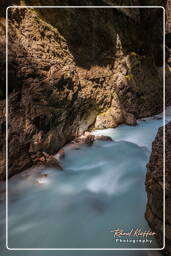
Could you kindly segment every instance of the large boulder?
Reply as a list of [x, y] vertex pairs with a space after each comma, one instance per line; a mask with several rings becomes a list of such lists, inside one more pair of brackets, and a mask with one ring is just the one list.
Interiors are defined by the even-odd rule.
[[112, 128], [117, 127], [117, 123], [116, 122], [111, 114], [110, 110], [106, 111], [108, 112], [101, 113], [97, 116], [95, 124], [95, 129], [99, 129]]

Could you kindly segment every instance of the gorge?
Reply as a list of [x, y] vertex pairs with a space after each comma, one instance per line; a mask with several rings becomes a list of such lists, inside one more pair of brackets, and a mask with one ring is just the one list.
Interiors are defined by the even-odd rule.
[[[158, 128], [163, 125], [162, 116], [154, 117], [163, 111], [163, 56], [162, 52], [163, 34], [163, 8], [22, 8], [10, 7], [8, 11], [8, 147], [8, 165], [10, 205], [9, 209], [10, 247], [41, 246], [41, 241], [45, 241], [43, 247], [65, 246], [92, 247], [111, 247], [112, 234], [99, 228], [100, 240], [96, 239], [98, 227], [105, 225], [112, 223], [112, 215], [115, 211], [115, 222], [127, 229], [133, 222], [145, 228], [149, 227], [144, 217], [145, 212], [150, 226], [159, 234], [157, 247], [162, 247], [162, 214], [161, 210], [162, 186], [162, 153], [161, 148], [162, 128], [156, 139], [161, 142], [157, 144], [160, 151], [160, 162], [158, 158], [158, 153], [150, 155], [152, 142], [155, 138]], [[0, 177], [2, 181], [2, 191], [6, 174], [5, 169], [5, 132], [6, 126], [5, 109], [5, 10], [7, 6], [17, 5], [22, 6], [33, 5], [41, 6], [46, 4], [44, 0], [17, 1], [1, 1], [2, 8], [0, 14], [1, 75], [0, 80], [2, 86], [0, 90]], [[78, 150], [66, 149], [67, 145], [88, 131], [92, 135], [106, 135], [112, 137], [113, 141], [95, 141], [91, 147], [82, 144]], [[124, 5], [122, 1], [68, 1], [52, 0], [47, 4], [54, 6], [78, 5], [97, 6]], [[171, 106], [170, 87], [171, 79], [169, 61], [169, 44], [166, 40], [167, 45], [166, 64], [166, 106]], [[38, 240], [39, 232], [32, 237], [33, 228], [29, 234], [29, 225], [26, 221], [31, 221], [33, 226], [38, 225], [41, 232], [41, 223], [44, 222], [45, 230], [52, 229], [48, 233], [48, 237]], [[131, 6], [153, 5], [166, 7], [167, 3], [159, 0], [153, 1], [126, 0], [124, 4]], [[75, 236], [67, 239], [63, 227], [75, 229]], [[33, 204], [23, 215], [23, 225], [19, 225], [21, 219], [20, 213], [29, 203]], [[61, 160], [54, 157], [61, 148], [65, 151], [65, 157]], [[168, 246], [165, 253], [169, 252], [170, 217], [167, 217], [168, 234], [167, 238]], [[92, 219], [78, 231], [75, 224], [82, 226], [82, 219]], [[56, 228], [60, 230], [60, 239], [56, 242], [55, 232]], [[121, 212], [125, 215], [125, 211], [130, 211], [124, 224]], [[62, 171], [51, 171], [48, 167], [56, 167]], [[166, 203], [170, 203], [170, 195], [168, 191]], [[56, 198], [59, 204], [57, 208], [52, 198]], [[156, 198], [160, 198], [159, 205], [155, 206]], [[146, 205], [145, 178], [148, 201]], [[92, 225], [92, 236], [87, 233]], [[149, 159], [148, 170], [146, 178], [146, 165]], [[53, 215], [46, 223], [44, 218]], [[165, 120], [170, 123], [170, 113]], [[82, 238], [80, 232], [85, 232], [86, 236]], [[159, 152], [154, 142], [154, 151]], [[171, 186], [169, 177], [167, 187]], [[47, 201], [46, 210], [42, 208]], [[128, 207], [128, 202], [132, 202], [132, 206]], [[21, 246], [22, 236], [25, 237]], [[60, 221], [55, 224], [55, 218]], [[166, 169], [168, 178], [170, 173]], [[122, 200], [117, 197], [118, 192]], [[136, 217], [132, 212], [137, 212]], [[67, 210], [70, 214], [66, 215]]]

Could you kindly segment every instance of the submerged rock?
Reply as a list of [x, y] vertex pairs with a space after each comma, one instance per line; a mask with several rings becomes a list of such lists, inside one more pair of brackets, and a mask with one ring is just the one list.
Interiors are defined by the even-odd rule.
[[90, 202], [89, 202], [91, 207], [93, 210], [99, 212], [97, 213], [102, 213], [106, 211], [109, 205], [103, 200], [102, 200], [98, 198], [91, 198]]
[[73, 143], [72, 142], [66, 145], [66, 147], [67, 149], [72, 150], [80, 150], [80, 148], [79, 144]]
[[102, 135], [96, 135], [98, 136], [93, 135], [89, 132], [85, 132], [84, 135], [81, 136], [77, 138], [70, 143], [65, 146], [65, 148], [71, 150], [69, 149], [74, 150], [78, 150], [80, 149], [82, 145], [92, 146], [95, 140], [96, 141], [113, 141], [111, 137], [110, 136]]
[[42, 173], [38, 176], [41, 178], [45, 178], [48, 177], [48, 174], [46, 173]]
[[[40, 185], [46, 184], [48, 181], [47, 182], [48, 175], [49, 174], [45, 173], [40, 172], [40, 173], [37, 174], [35, 178], [34, 180], [33, 178], [33, 184]], [[39, 170], [41, 171], [41, 169]]]
[[151, 118], [154, 120], [162, 120], [164, 118], [159, 116], [155, 116]]
[[113, 140], [110, 136], [102, 135], [97, 135], [99, 136], [95, 136], [95, 140], [108, 141], [113, 141]]

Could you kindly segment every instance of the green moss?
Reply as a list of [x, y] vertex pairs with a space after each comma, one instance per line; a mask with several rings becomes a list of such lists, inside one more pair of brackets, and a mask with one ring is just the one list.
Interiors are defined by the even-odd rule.
[[72, 75], [70, 71], [63, 71], [64, 77], [64, 79], [68, 79], [68, 78], [72, 77]]
[[140, 103], [138, 104], [143, 104], [145, 101], [145, 97], [144, 96], [140, 96], [138, 102]]
[[130, 55], [133, 56], [137, 56], [139, 55], [135, 52], [131, 52]]
[[133, 78], [133, 74], [132, 74], [125, 75], [125, 79], [126, 77], [129, 81], [130, 80]]
[[107, 111], [99, 113], [97, 116], [104, 116], [109, 114], [110, 109], [110, 107]]
[[105, 116], [107, 111], [106, 112], [102, 112], [97, 115], [98, 116]]
[[130, 52], [130, 56], [134, 56], [138, 58], [136, 58], [137, 60], [137, 64], [141, 64], [141, 60], [145, 57], [143, 56], [141, 56], [135, 52]]

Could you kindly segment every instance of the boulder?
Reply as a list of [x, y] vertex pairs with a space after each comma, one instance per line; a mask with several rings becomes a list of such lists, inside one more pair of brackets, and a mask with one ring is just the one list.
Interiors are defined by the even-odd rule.
[[95, 140], [106, 141], [113, 141], [111, 137], [110, 136], [100, 135], [99, 136], [95, 136]]
[[125, 113], [125, 123], [128, 125], [133, 126], [137, 125], [137, 123], [136, 119], [134, 115], [130, 113]]
[[85, 136], [87, 135], [83, 135], [77, 138], [73, 141], [74, 145], [75, 143], [78, 144], [84, 144], [90, 146], [92, 145], [95, 139], [95, 136], [93, 135], [89, 135]]
[[107, 112], [99, 114], [96, 119], [95, 124], [95, 129], [100, 129], [113, 128], [117, 126], [117, 123], [111, 114], [110, 110], [109, 109]]

